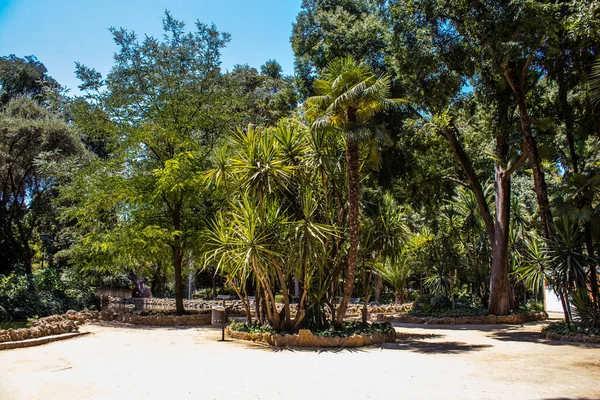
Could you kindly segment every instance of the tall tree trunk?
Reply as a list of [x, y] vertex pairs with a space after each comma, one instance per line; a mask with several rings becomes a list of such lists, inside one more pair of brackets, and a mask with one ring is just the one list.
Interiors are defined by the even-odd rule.
[[509, 241], [510, 207], [510, 178], [498, 163], [495, 167], [495, 203], [496, 206], [493, 243], [492, 248], [492, 260], [490, 282], [490, 295], [488, 308], [489, 314], [502, 315], [506, 315], [510, 313], [510, 287], [508, 278], [509, 260]]
[[[174, 239], [174, 245], [172, 246], [174, 266], [175, 278], [176, 315], [183, 315], [185, 312], [183, 302], [183, 285], [182, 272], [183, 250], [181, 243], [181, 238], [178, 233]], [[181, 202], [173, 208], [173, 227], [176, 232], [181, 232]]]
[[173, 246], [174, 271], [175, 273], [175, 286], [176, 308], [176, 315], [183, 315], [185, 312], [183, 302], [183, 291], [182, 268], [182, 262], [183, 258], [182, 249], [179, 245]]
[[348, 214], [349, 236], [349, 243], [346, 274], [345, 278], [343, 295], [337, 312], [336, 325], [340, 326], [343, 322], [349, 301], [354, 288], [354, 281], [358, 254], [359, 236], [359, 205], [360, 199], [359, 154], [359, 148], [357, 140], [347, 139], [347, 152], [346, 156], [348, 171]]

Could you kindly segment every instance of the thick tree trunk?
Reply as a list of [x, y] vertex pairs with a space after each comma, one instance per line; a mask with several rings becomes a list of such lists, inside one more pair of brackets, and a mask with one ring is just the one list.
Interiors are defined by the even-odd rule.
[[175, 273], [175, 286], [176, 308], [176, 315], [183, 315], [185, 312], [183, 302], [183, 291], [182, 268], [182, 262], [183, 258], [181, 246], [173, 246], [174, 271]]
[[495, 170], [495, 200], [496, 207], [493, 242], [492, 247], [492, 259], [490, 283], [490, 295], [488, 308], [489, 314], [502, 315], [506, 315], [510, 313], [510, 287], [508, 278], [509, 258], [509, 234], [510, 212], [510, 177], [506, 175], [504, 170], [500, 165], [496, 165]]
[[[178, 234], [174, 239], [174, 244], [172, 245], [175, 279], [176, 315], [183, 315], [185, 312], [183, 302], [183, 285], [182, 272], [183, 250], [181, 242], [181, 238]], [[172, 209], [173, 227], [176, 232], [180, 232], [182, 227], [181, 224], [181, 203], [179, 203]]]
[[343, 296], [337, 311], [336, 325], [340, 326], [343, 322], [347, 308], [349, 300], [353, 292], [358, 252], [359, 238], [359, 212], [360, 192], [359, 169], [359, 147], [357, 141], [348, 139], [347, 142], [347, 155], [346, 153], [348, 172], [348, 213], [349, 235], [349, 243], [346, 274], [345, 278]]

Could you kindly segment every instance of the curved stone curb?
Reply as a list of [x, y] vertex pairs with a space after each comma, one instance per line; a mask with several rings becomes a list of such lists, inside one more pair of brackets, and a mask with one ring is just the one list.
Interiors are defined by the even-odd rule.
[[390, 342], [394, 342], [396, 338], [396, 333], [394, 329], [389, 334], [380, 334], [376, 333], [370, 336], [364, 334], [345, 337], [326, 337], [312, 334], [311, 330], [300, 330], [298, 334], [278, 335], [280, 334], [260, 333], [254, 334], [244, 332], [234, 331], [228, 326], [226, 330], [227, 335], [231, 338], [261, 343], [276, 347], [295, 347], [318, 348], [352, 348], [384, 343]]
[[553, 332], [548, 331], [543, 335], [548, 339], [563, 341], [572, 342], [589, 343], [593, 343], [600, 344], [600, 335], [586, 335], [582, 334], [564, 335]]
[[53, 342], [72, 338], [80, 336], [89, 334], [91, 332], [78, 332], [74, 333], [68, 333], [57, 335], [47, 336], [38, 338], [22, 340], [18, 341], [6, 342], [0, 343], [0, 350], [5, 350], [30, 347], [37, 346]]
[[443, 318], [427, 317], [418, 317], [407, 315], [397, 314], [392, 316], [379, 314], [375, 316], [375, 320], [380, 320], [392, 322], [419, 324], [450, 325], [477, 324], [485, 325], [492, 324], [521, 324], [525, 322], [540, 321], [546, 320], [548, 316], [546, 312], [532, 314], [515, 314], [503, 316], [492, 315], [482, 316], [441, 317]]

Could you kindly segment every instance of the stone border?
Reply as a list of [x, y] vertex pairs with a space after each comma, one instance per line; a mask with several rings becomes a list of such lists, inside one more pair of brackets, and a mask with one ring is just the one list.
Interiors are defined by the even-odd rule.
[[6, 342], [0, 343], [0, 350], [7, 350], [11, 349], [32, 347], [41, 345], [57, 341], [74, 338], [80, 336], [86, 335], [91, 332], [76, 332], [74, 333], [68, 333], [37, 338], [17, 341]]
[[438, 318], [434, 317], [417, 317], [405, 314], [386, 315], [382, 314], [373, 315], [372, 319], [376, 321], [383, 321], [404, 323], [442, 325], [458, 325], [479, 324], [483, 325], [494, 324], [521, 324], [526, 322], [547, 320], [548, 316], [546, 312], [533, 314], [526, 314], [522, 313], [503, 316], [497, 315], [475, 316], [445, 317]]
[[590, 343], [600, 344], [600, 335], [586, 335], [579, 333], [580, 334], [565, 335], [553, 332], [547, 331], [543, 335], [548, 339], [571, 342]]
[[78, 326], [84, 323], [89, 314], [88, 312], [77, 313], [70, 310], [67, 314], [61, 315], [57, 315], [41, 318], [34, 322], [27, 328], [0, 330], [0, 343], [12, 342], [42, 338], [48, 336], [79, 332]]
[[266, 333], [250, 333], [234, 331], [228, 326], [225, 331], [229, 337], [236, 339], [244, 340], [266, 344], [275, 347], [294, 347], [317, 348], [353, 348], [390, 342], [394, 342], [396, 338], [396, 333], [394, 329], [390, 332], [386, 334], [382, 334], [376, 333], [370, 336], [364, 334], [345, 337], [328, 337], [315, 335], [309, 330], [300, 330], [298, 334], [291, 334], [285, 335]]

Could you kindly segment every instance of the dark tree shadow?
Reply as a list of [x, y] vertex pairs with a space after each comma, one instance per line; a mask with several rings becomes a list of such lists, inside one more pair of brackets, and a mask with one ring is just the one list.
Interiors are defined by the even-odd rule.
[[576, 342], [554, 340], [545, 338], [541, 332], [529, 331], [524, 331], [507, 329], [507, 330], [500, 331], [489, 333], [487, 336], [493, 339], [504, 341], [535, 343], [553, 346], [573, 346], [591, 348], [600, 348], [600, 344]]
[[294, 352], [314, 353], [318, 354], [323, 353], [329, 353], [336, 354], [345, 352], [350, 353], [354, 353], [365, 352], [367, 349], [375, 347], [373, 346], [365, 346], [357, 348], [341, 348], [337, 347], [325, 348], [296, 347], [280, 347], [270, 346], [266, 344], [258, 343], [250, 343], [243, 346], [249, 349], [266, 351], [274, 353], [289, 352], [296, 353]]
[[591, 398], [585, 397], [579, 397], [575, 398], [569, 397], [558, 397], [554, 398], [545, 398], [541, 400], [599, 400], [600, 398], [600, 397]]
[[396, 336], [396, 340], [399, 341], [414, 340], [418, 340], [435, 339], [444, 337], [446, 335], [436, 334], [422, 334], [406, 332], [402, 332], [398, 333], [397, 331]]
[[460, 354], [468, 352], [477, 351], [492, 347], [491, 345], [479, 344], [470, 344], [462, 342], [451, 341], [441, 342], [430, 342], [414, 340], [408, 340], [404, 341], [398, 341], [394, 343], [388, 343], [379, 346], [384, 349], [410, 351], [423, 354]]
[[221, 331], [221, 328], [216, 326], [210, 325], [181, 326], [164, 326], [148, 325], [134, 324], [112, 321], [93, 321], [86, 324], [104, 327], [127, 329], [140, 330], [191, 330], [201, 328], [213, 331]]

